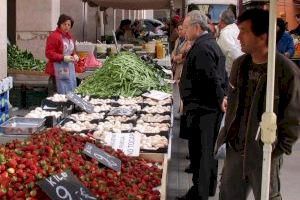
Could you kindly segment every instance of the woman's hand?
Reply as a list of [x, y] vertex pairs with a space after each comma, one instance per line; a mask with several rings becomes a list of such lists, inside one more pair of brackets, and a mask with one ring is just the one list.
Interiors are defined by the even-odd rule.
[[75, 62], [78, 62], [79, 60], [79, 56], [76, 54], [73, 55]]

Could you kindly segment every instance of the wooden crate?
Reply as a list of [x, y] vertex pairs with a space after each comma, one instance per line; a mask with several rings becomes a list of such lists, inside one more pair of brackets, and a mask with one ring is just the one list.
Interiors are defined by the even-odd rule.
[[167, 196], [166, 197], [167, 191], [167, 179], [168, 161], [168, 156], [167, 154], [151, 153], [141, 153], [140, 156], [140, 158], [142, 158], [162, 163], [163, 170], [161, 184], [161, 191], [160, 189], [161, 196], [160, 200], [166, 200]]
[[48, 81], [49, 75], [42, 72], [32, 71], [24, 70], [8, 69], [8, 76], [12, 76], [13, 78], [13, 80], [14, 86], [23, 85], [27, 85], [42, 86], [46, 86], [48, 85]]

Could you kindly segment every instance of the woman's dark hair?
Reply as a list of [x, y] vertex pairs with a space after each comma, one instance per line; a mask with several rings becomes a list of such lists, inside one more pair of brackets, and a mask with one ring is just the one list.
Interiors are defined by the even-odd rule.
[[58, 20], [57, 25], [59, 28], [61, 25], [62, 24], [66, 21], [69, 20], [71, 21], [71, 29], [73, 27], [74, 21], [72, 18], [72, 17], [69, 16], [64, 14], [61, 14]]
[[178, 27], [183, 25], [183, 19], [182, 19], [176, 24], [176, 28], [178, 28]]
[[251, 21], [251, 29], [255, 36], [259, 36], [266, 33], [268, 36], [269, 22], [269, 12], [266, 10], [261, 9], [257, 8], [253, 8], [245, 11], [238, 17], [238, 23], [241, 23], [245, 21]]
[[231, 10], [233, 13], [235, 17], [235, 19], [237, 14], [236, 13], [236, 5], [232, 4], [231, 5], [230, 3], [227, 9], [227, 10]]
[[129, 19], [125, 19], [121, 21], [120, 24], [119, 28], [122, 29], [123, 29], [124, 26], [129, 25], [130, 27], [131, 23], [131, 20]]
[[277, 25], [279, 28], [279, 30], [277, 32], [276, 42], [278, 42], [280, 40], [284, 33], [286, 28], [286, 22], [281, 18], [277, 18]]
[[300, 18], [300, 14], [296, 14], [295, 16], [296, 18]]

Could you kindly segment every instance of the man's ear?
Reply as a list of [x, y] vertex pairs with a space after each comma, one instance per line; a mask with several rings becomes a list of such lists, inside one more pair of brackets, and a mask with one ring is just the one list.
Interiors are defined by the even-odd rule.
[[265, 41], [266, 44], [268, 44], [268, 35], [269, 34], [265, 33], [259, 36], [260, 40]]

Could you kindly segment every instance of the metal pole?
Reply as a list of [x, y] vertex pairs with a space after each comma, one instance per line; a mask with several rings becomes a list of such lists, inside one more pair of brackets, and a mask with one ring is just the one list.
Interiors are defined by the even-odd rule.
[[116, 31], [116, 9], [113, 9], [113, 30]]
[[269, 200], [270, 179], [271, 161], [272, 145], [276, 138], [276, 116], [273, 112], [274, 90], [275, 65], [276, 35], [276, 23], [277, 17], [276, 19], [277, 7], [277, 0], [270, 1], [269, 24], [268, 50], [268, 64], [267, 77], [266, 100], [266, 112], [263, 114], [261, 124], [260, 122], [261, 130], [261, 139], [264, 144], [263, 151], [263, 162], [262, 175], [261, 196], [261, 200]]
[[82, 31], [83, 38], [83, 42], [85, 39], [85, 31], [86, 17], [86, 2], [83, 2], [83, 31], [82, 29], [83, 33]]

